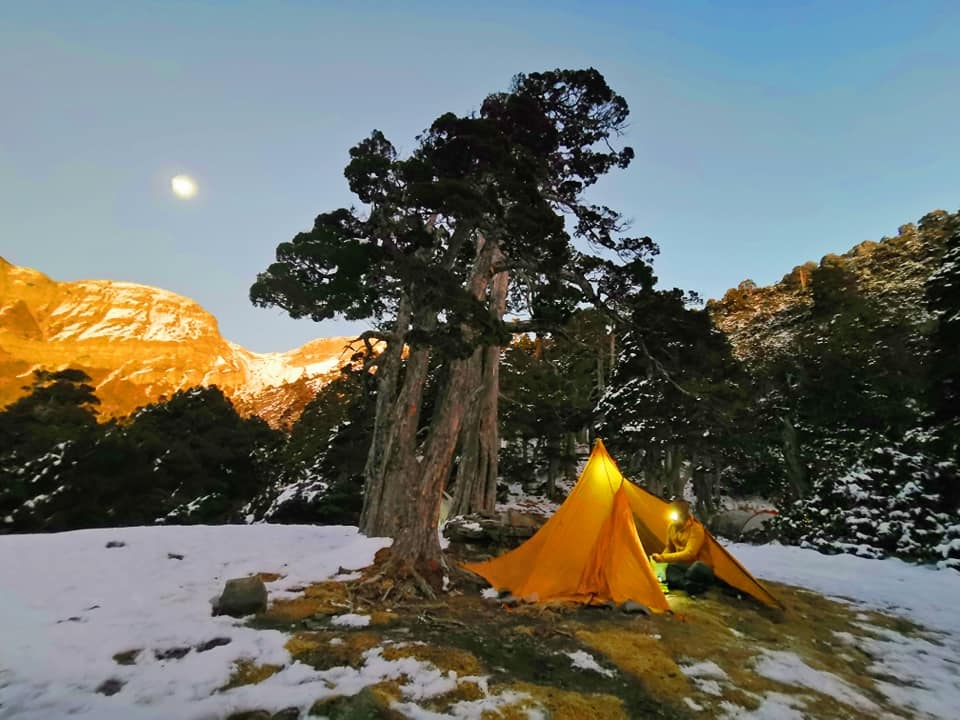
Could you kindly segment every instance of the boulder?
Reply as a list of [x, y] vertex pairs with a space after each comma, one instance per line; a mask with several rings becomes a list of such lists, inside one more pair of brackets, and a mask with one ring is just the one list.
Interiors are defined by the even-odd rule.
[[650, 615], [651, 613], [650, 609], [646, 606], [631, 600], [626, 600], [620, 607], [622, 612], [630, 614], [637, 614]]
[[229, 615], [233, 617], [240, 617], [265, 611], [267, 606], [267, 592], [264, 582], [257, 576], [227, 580], [222, 594], [213, 602], [213, 615]]
[[475, 514], [455, 517], [445, 524], [443, 533], [451, 542], [477, 546], [514, 547], [533, 536], [546, 521], [546, 517], [531, 513], [525, 513], [514, 510], [489, 515]]

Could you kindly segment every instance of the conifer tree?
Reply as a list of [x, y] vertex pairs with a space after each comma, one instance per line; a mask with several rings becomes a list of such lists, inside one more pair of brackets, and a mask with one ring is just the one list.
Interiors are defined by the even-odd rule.
[[654, 492], [667, 496], [682, 494], [684, 478], [681, 474], [682, 465], [689, 464], [702, 512], [710, 512], [722, 470], [733, 461], [742, 423], [748, 411], [747, 378], [731, 355], [729, 345], [705, 311], [693, 307], [679, 290], [657, 292], [643, 299], [635, 299], [632, 311], [632, 329], [623, 336], [612, 383], [598, 404], [599, 429], [628, 472], [637, 472]]
[[[441, 554], [435, 529], [441, 500], [472, 393], [470, 360], [477, 348], [504, 345], [512, 332], [565, 320], [582, 300], [629, 291], [651, 248], [649, 239], [621, 238], [622, 220], [616, 211], [589, 203], [583, 193], [610, 169], [626, 167], [634, 156], [631, 149], [616, 150], [610, 145], [625, 124], [628, 103], [611, 90], [599, 72], [561, 70], [517, 76], [509, 92], [488, 95], [475, 116], [441, 115], [420, 137], [412, 155], [403, 159], [379, 130], [353, 148], [345, 176], [365, 211], [341, 209], [319, 215], [312, 229], [277, 247], [277, 262], [259, 276], [250, 293], [254, 304], [281, 306], [294, 317], [366, 319], [376, 326], [363, 337], [385, 342], [377, 361], [377, 409], [367, 466], [361, 529], [368, 534], [394, 536], [389, 574], [412, 578], [422, 589], [441, 586]], [[491, 299], [491, 284], [504, 271], [511, 274], [507, 311], [527, 315], [529, 323], [505, 327]], [[445, 380], [428, 426], [421, 429], [424, 390], [432, 360], [443, 368]], [[604, 279], [617, 264], [582, 252], [572, 243], [575, 238], [619, 254], [624, 262], [614, 281]], [[409, 347], [401, 376], [401, 353]]]

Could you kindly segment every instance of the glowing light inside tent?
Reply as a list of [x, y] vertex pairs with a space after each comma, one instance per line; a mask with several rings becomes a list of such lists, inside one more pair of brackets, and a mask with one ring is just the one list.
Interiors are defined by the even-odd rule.
[[197, 193], [197, 184], [190, 176], [181, 174], [172, 178], [170, 182], [173, 193], [178, 197], [186, 199], [194, 197]]
[[676, 522], [678, 520], [679, 516], [678, 512], [676, 511], [671, 511], [668, 516], [669, 518], [672, 522]]

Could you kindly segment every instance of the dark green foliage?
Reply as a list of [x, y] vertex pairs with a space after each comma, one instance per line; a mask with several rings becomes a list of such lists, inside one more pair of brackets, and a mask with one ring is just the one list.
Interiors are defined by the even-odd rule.
[[[0, 519], [5, 530], [32, 531], [171, 522], [228, 522], [241, 520], [240, 510], [276, 471], [274, 460], [283, 438], [259, 419], [242, 419], [217, 387], [197, 388], [176, 393], [170, 400], [141, 408], [128, 422], [97, 425], [90, 409], [97, 401], [82, 375], [59, 373], [39, 378], [32, 393], [0, 413], [0, 430], [17, 442], [4, 444], [0, 459]], [[29, 418], [39, 415], [47, 422], [31, 424]]]
[[576, 312], [557, 332], [541, 337], [520, 336], [502, 352], [500, 383], [500, 413], [501, 437], [508, 443], [500, 454], [502, 475], [509, 480], [533, 481], [540, 473], [546, 473], [549, 488], [560, 474], [571, 475], [576, 467], [576, 437], [592, 425], [593, 409], [611, 370], [613, 337], [606, 319], [594, 310], [582, 310]]
[[218, 387], [213, 386], [178, 392], [169, 401], [148, 406], [137, 412], [124, 432], [126, 439], [152, 459], [155, 482], [170, 497], [162, 506], [166, 511], [162, 516], [167, 523], [241, 521], [239, 511], [243, 504], [259, 490], [273, 469], [273, 459], [282, 442], [282, 436], [259, 418], [242, 419]]
[[[654, 246], [648, 238], [617, 238], [623, 222], [615, 211], [584, 202], [583, 192], [613, 167], [626, 167], [633, 157], [632, 149], [613, 150], [608, 141], [622, 129], [629, 111], [625, 100], [611, 90], [600, 73], [593, 69], [577, 71], [561, 70], [516, 76], [510, 91], [487, 96], [478, 114], [463, 117], [450, 113], [438, 117], [422, 135], [410, 156], [402, 159], [379, 129], [352, 148], [344, 176], [368, 212], [340, 209], [318, 215], [312, 229], [277, 247], [277, 261], [258, 277], [249, 294], [254, 305], [283, 307], [292, 317], [368, 319], [383, 328], [395, 318], [401, 298], [416, 310], [400, 339], [414, 347], [430, 347], [446, 358], [466, 358], [477, 345], [506, 345], [511, 333], [469, 286], [470, 268], [483, 242], [503, 253], [503, 269], [512, 271], [508, 311], [525, 313], [542, 325], [557, 326], [570, 317], [584, 297], [584, 284], [574, 277], [573, 267], [611, 278], [621, 272], [614, 263], [578, 253], [566, 228], [564, 213], [572, 215], [574, 234], [593, 245], [619, 252], [626, 274], [650, 273], [647, 259]], [[598, 288], [626, 290], [626, 284], [606, 279]]]
[[51, 446], [54, 441], [69, 440], [80, 436], [96, 426], [96, 407], [99, 403], [89, 382], [91, 378], [80, 370], [69, 369], [56, 372], [41, 370], [35, 371], [32, 384], [25, 388], [29, 393], [7, 407], [0, 416], [0, 447], [9, 450], [14, 449], [28, 453]]
[[957, 245], [958, 216], [939, 211], [923, 217], [918, 226], [903, 226], [898, 237], [876, 244], [865, 243], [843, 257], [829, 256], [809, 272], [809, 310], [794, 318], [793, 341], [778, 352], [754, 362], [751, 368], [758, 389], [757, 416], [766, 416], [768, 431], [759, 433], [752, 460], [770, 477], [779, 478], [784, 509], [773, 527], [783, 539], [831, 551], [847, 551], [874, 556], [893, 554], [910, 560], [956, 562], [960, 545], [947, 540], [960, 509], [955, 436], [956, 403], [950, 394], [955, 388], [957, 340], [953, 324], [958, 306], [951, 247]]
[[950, 527], [959, 523], [956, 510], [946, 499], [945, 490], [955, 469], [939, 462], [929, 454], [929, 444], [922, 436], [908, 435], [903, 442], [894, 447], [880, 447], [854, 463], [849, 471], [839, 475], [824, 473], [817, 477], [811, 494], [789, 507], [773, 521], [773, 528], [782, 539], [830, 553], [850, 552], [867, 557], [897, 556], [912, 561], [931, 562], [949, 559], [951, 554], [944, 544], [945, 535]]
[[[937, 321], [932, 335], [931, 380], [930, 386], [931, 426], [938, 435], [942, 452], [960, 464], [960, 277], [960, 217], [937, 213], [926, 217], [921, 223], [922, 230], [939, 233], [945, 237], [945, 251], [939, 266], [927, 283], [927, 304]], [[960, 489], [955, 485], [950, 492], [951, 497], [960, 506]]]
[[678, 495], [682, 490], [681, 465], [689, 463], [703, 510], [710, 509], [723, 470], [741, 459], [744, 424], [749, 423], [748, 377], [732, 357], [726, 338], [714, 327], [708, 313], [693, 306], [678, 289], [636, 298], [632, 302], [631, 329], [621, 343], [618, 362], [610, 387], [598, 404], [598, 429], [628, 474], [641, 475], [654, 492]]
[[276, 478], [259, 492], [249, 505], [248, 512], [253, 519], [284, 523], [356, 524], [362, 507], [363, 472], [373, 426], [375, 406], [375, 378], [364, 370], [347, 368], [340, 377], [322, 388], [294, 425], [289, 439], [279, 459], [280, 470]]
[[81, 371], [69, 369], [57, 372], [35, 371], [30, 393], [0, 411], [0, 529], [13, 529], [16, 525], [16, 515], [22, 511], [31, 516], [35, 510], [30, 504], [37, 498], [59, 493], [58, 474], [71, 467], [75, 456], [91, 444], [98, 433], [95, 406], [99, 404], [88, 376]]

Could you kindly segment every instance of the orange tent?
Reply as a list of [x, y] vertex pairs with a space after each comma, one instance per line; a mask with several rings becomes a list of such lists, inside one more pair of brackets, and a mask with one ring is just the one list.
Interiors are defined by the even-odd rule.
[[[667, 503], [625, 479], [601, 442], [597, 440], [589, 460], [573, 490], [558, 510], [535, 535], [519, 547], [495, 559], [463, 566], [486, 579], [494, 588], [510, 590], [515, 596], [534, 602], [561, 600], [592, 604], [632, 600], [659, 611], [669, 610], [669, 606], [649, 563], [648, 554], [664, 549], [669, 525]], [[707, 532], [705, 558], [718, 578], [770, 606], [783, 607], [748, 571]]]

